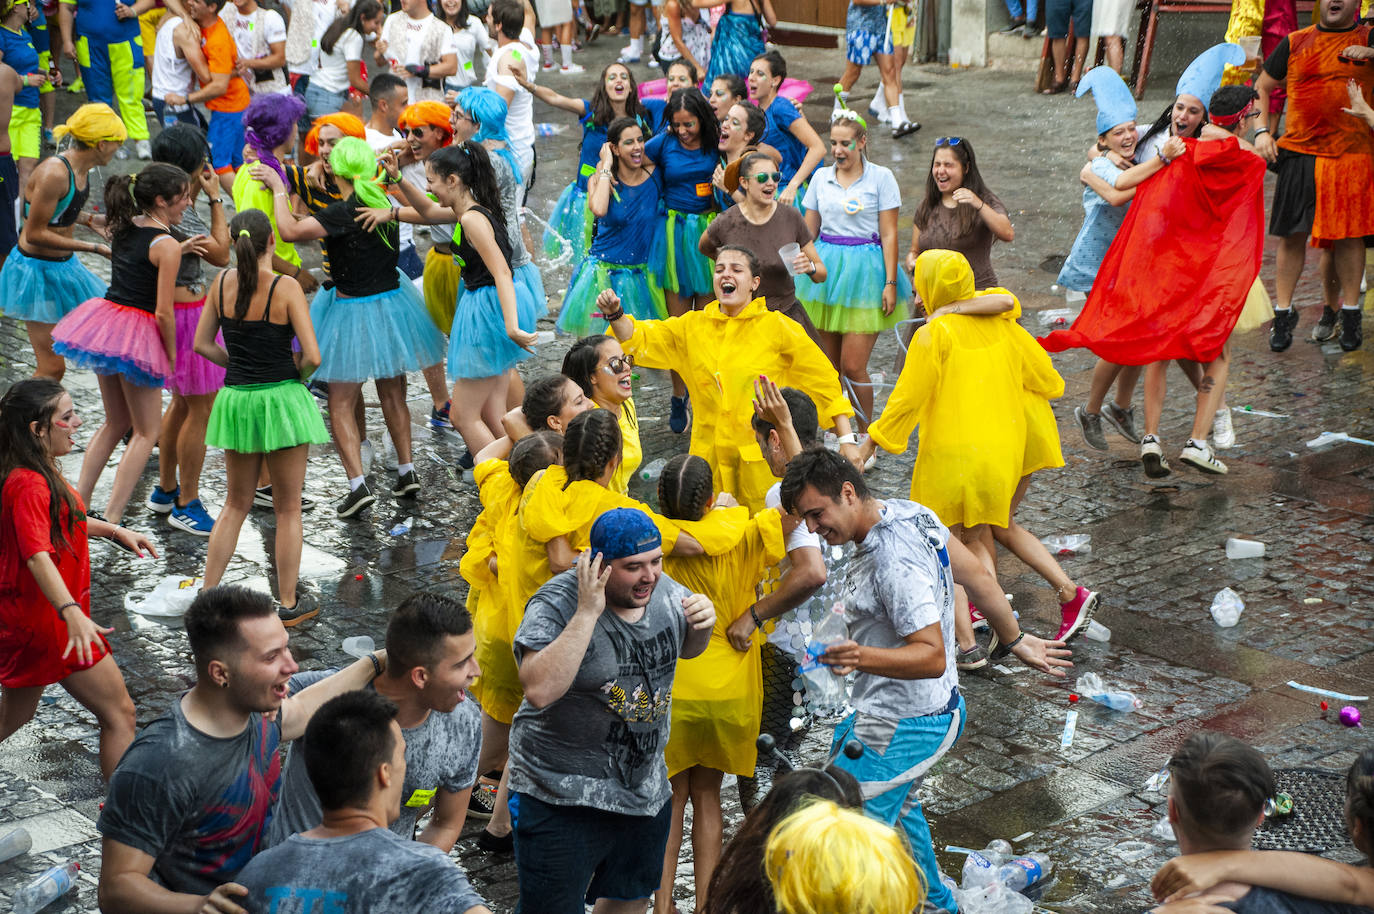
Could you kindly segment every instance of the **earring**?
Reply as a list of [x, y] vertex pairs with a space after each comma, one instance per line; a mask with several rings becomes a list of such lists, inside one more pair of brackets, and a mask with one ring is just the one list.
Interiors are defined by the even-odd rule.
[[227, 678], [219, 683], [220, 688], [225, 689], [229, 688], [229, 683]]

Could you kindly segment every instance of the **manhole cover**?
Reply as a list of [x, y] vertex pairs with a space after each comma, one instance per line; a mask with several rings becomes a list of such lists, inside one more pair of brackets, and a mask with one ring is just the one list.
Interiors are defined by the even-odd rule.
[[1345, 800], [1345, 777], [1341, 774], [1315, 769], [1296, 768], [1274, 770], [1277, 789], [1290, 795], [1294, 801], [1292, 815], [1280, 818], [1267, 818], [1254, 836], [1253, 845], [1256, 849], [1273, 850], [1287, 850], [1318, 853], [1351, 844], [1345, 826], [1344, 804]]

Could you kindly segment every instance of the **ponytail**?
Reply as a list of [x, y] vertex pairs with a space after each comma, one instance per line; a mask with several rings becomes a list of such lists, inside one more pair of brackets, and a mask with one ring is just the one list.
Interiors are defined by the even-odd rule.
[[[258, 261], [267, 250], [272, 233], [271, 224], [266, 214], [260, 210], [247, 209], [235, 215], [229, 226], [234, 248], [238, 279], [237, 292], [233, 315], [236, 320], [244, 319], [258, 287]], [[222, 313], [224, 304], [221, 300], [220, 308]]]
[[190, 180], [186, 172], [177, 166], [160, 162], [152, 162], [136, 175], [113, 175], [106, 182], [104, 193], [108, 227], [115, 238], [133, 227], [134, 217], [156, 206], [158, 199], [173, 200], [185, 192]]

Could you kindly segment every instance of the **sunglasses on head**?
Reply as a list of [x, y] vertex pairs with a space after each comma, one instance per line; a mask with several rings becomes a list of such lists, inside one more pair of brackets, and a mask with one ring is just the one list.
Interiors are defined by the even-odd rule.
[[947, 146], [952, 147], [960, 145], [963, 141], [963, 138], [959, 137], [938, 137], [935, 142], [935, 147]]
[[765, 184], [771, 182], [780, 184], [781, 176], [780, 172], [773, 172], [771, 173], [758, 173], [753, 176], [758, 184]]
[[628, 355], [610, 357], [603, 369], [608, 374], [615, 375], [628, 370], [632, 370], [634, 365], [633, 357]]

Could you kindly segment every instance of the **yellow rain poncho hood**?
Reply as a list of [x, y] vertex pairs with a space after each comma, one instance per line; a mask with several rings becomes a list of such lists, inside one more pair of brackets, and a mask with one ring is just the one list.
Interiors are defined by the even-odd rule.
[[974, 274], [968, 261], [962, 254], [953, 251], [936, 249], [923, 252], [916, 260], [914, 271], [913, 286], [929, 315], [944, 305], [974, 297], [976, 291]]
[[68, 118], [66, 122], [55, 127], [53, 132], [55, 140], [60, 141], [65, 135], [70, 135], [87, 146], [95, 146], [98, 142], [106, 141], [123, 143], [127, 138], [127, 131], [122, 120], [110, 106], [100, 103], [90, 103], [80, 107]]

